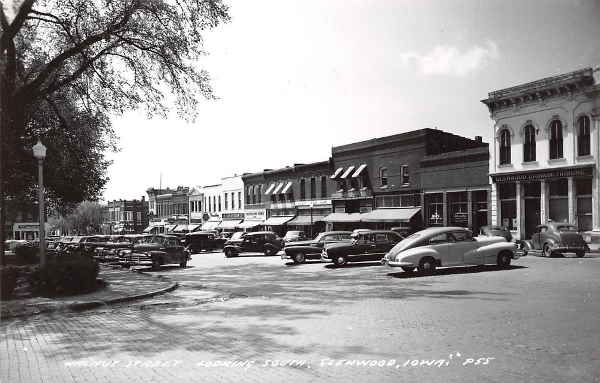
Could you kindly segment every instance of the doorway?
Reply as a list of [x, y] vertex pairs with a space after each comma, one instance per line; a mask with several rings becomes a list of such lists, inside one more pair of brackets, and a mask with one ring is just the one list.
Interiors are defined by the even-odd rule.
[[540, 209], [541, 207], [539, 198], [525, 198], [525, 205], [525, 239], [531, 239], [531, 235], [534, 233], [537, 226], [540, 225]]

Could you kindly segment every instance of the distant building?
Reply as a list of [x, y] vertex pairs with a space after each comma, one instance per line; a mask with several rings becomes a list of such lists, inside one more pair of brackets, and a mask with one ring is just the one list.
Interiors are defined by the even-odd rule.
[[492, 223], [509, 227], [516, 238], [530, 238], [537, 226], [549, 220], [574, 223], [582, 230], [600, 230], [600, 178], [599, 174], [600, 88], [600, 68], [587, 68], [488, 93], [488, 98], [481, 101], [488, 107], [493, 124], [494, 143], [489, 168], [492, 185]]
[[147, 200], [142, 196], [141, 200], [120, 200], [108, 201], [105, 210], [103, 226], [103, 231], [107, 234], [125, 234], [140, 233], [148, 226], [149, 220], [149, 205]]
[[149, 216], [151, 222], [165, 221], [175, 224], [184, 224], [188, 223], [189, 217], [189, 187], [178, 186], [176, 189], [159, 189], [151, 188], [147, 189], [149, 208]]

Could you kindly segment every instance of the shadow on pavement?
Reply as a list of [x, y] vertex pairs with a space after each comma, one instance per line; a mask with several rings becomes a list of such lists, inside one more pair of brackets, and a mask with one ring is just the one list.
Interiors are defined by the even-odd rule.
[[455, 267], [439, 268], [432, 274], [427, 275], [421, 274], [417, 271], [413, 272], [398, 272], [388, 273], [388, 275], [396, 278], [409, 279], [424, 277], [432, 277], [445, 275], [466, 274], [499, 271], [507, 271], [528, 268], [525, 266], [520, 266], [512, 265], [508, 267], [502, 267], [494, 265], [482, 265], [484, 266]]

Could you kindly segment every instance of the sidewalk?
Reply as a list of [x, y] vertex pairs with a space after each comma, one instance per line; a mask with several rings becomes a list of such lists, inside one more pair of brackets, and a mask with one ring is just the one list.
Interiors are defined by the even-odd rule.
[[133, 271], [112, 268], [101, 266], [98, 278], [105, 282], [106, 286], [94, 292], [73, 296], [49, 298], [40, 297], [0, 301], [0, 319], [27, 316], [56, 311], [79, 311], [116, 303], [145, 298], [171, 291], [178, 287], [177, 283], [166, 278]]

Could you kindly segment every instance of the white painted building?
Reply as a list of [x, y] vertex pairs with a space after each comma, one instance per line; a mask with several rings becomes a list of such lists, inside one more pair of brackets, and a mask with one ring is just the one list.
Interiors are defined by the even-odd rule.
[[482, 102], [487, 105], [490, 112], [495, 145], [491, 148], [490, 167], [489, 171], [492, 185], [492, 224], [508, 226], [516, 238], [529, 238], [537, 225], [551, 221], [575, 223], [582, 230], [600, 230], [600, 161], [600, 68], [588, 68], [492, 92]]

